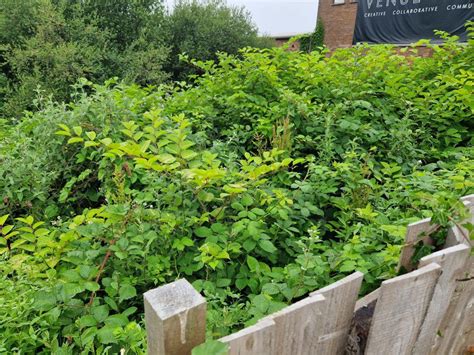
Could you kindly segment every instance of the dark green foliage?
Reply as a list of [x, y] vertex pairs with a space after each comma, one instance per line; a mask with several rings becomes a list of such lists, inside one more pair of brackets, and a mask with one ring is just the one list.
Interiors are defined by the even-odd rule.
[[214, 59], [217, 51], [236, 53], [240, 47], [257, 45], [260, 41], [255, 30], [248, 17], [241, 9], [229, 8], [219, 1], [202, 4], [181, 2], [174, 13], [166, 15], [162, 2], [158, 0], [135, 1], [131, 0], [110, 1], [106, 0], [94, 1], [43, 0], [23, 1], [0, 0], [0, 115], [7, 117], [19, 118], [24, 110], [35, 110], [34, 99], [39, 95], [45, 97], [51, 96], [58, 101], [69, 102], [74, 91], [72, 87], [81, 77], [100, 84], [114, 76], [128, 83], [136, 83], [144, 86], [161, 84], [172, 77], [183, 79], [194, 70], [187, 64], [180, 63], [179, 55], [184, 51], [201, 60]]
[[257, 29], [251, 22], [249, 15], [243, 8], [227, 7], [222, 0], [209, 0], [203, 3], [196, 0], [181, 0], [176, 3], [174, 10], [167, 19], [168, 28], [167, 32], [171, 37], [170, 42], [172, 50], [170, 60], [169, 68], [175, 79], [185, 79], [189, 73], [201, 72], [188, 63], [179, 60], [180, 54], [185, 54], [190, 58], [200, 60], [216, 60], [218, 52], [225, 52], [231, 54], [236, 54], [240, 48], [247, 46], [257, 46], [261, 43], [257, 37]]
[[300, 45], [300, 50], [306, 52], [311, 52], [317, 50], [321, 50], [324, 45], [324, 25], [322, 19], [318, 18], [317, 24], [314, 32], [309, 35], [300, 37], [299, 39]]
[[41, 90], [41, 95], [50, 95], [60, 100], [66, 100], [71, 92], [71, 85], [75, 84], [80, 76], [99, 81], [105, 79], [100, 74], [103, 70], [101, 59], [103, 54], [100, 49], [106, 46], [107, 36], [98, 30], [94, 24], [87, 24], [75, 18], [67, 20], [63, 14], [63, 4], [54, 5], [48, 1], [41, 1], [34, 11], [35, 22], [33, 35], [24, 39], [17, 45], [7, 47], [4, 57], [5, 61], [4, 68], [8, 68], [7, 74], [10, 79], [10, 90], [7, 94], [4, 110], [9, 115], [18, 116], [25, 109], [33, 108], [33, 102], [38, 94], [37, 89]]

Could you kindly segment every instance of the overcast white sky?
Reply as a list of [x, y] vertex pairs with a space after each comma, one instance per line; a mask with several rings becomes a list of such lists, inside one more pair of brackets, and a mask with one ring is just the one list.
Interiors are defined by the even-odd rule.
[[[283, 37], [312, 32], [315, 28], [317, 16], [318, 4], [319, 0], [296, 0], [292, 1], [288, 0], [226, 0], [229, 5], [245, 6], [249, 11], [254, 21], [258, 28], [261, 35], [268, 35], [274, 37]], [[164, 0], [167, 4], [172, 5], [175, 0]]]

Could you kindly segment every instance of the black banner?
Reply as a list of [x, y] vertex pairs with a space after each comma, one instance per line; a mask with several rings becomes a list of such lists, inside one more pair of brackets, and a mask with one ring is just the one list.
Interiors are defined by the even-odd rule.
[[467, 41], [467, 34], [465, 26], [466, 22], [474, 19], [474, 0], [358, 0], [358, 10], [354, 38], [354, 42], [406, 44], [414, 43], [421, 39], [432, 39], [434, 43], [443, 42], [434, 36], [434, 30], [442, 30], [454, 35], [460, 36], [462, 41]]

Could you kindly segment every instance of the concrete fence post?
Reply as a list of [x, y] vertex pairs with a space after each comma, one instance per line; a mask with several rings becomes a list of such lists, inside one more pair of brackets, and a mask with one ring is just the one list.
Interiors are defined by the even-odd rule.
[[148, 354], [153, 355], [184, 355], [191, 354], [193, 348], [205, 341], [206, 315], [206, 301], [193, 287], [186, 279], [181, 279], [174, 282], [146, 292], [144, 295], [145, 313], [145, 320], [147, 332], [148, 348]]

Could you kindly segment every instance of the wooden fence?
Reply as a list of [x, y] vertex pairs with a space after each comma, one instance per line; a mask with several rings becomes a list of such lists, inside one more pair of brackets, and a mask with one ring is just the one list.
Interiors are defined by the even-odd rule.
[[[260, 320], [257, 324], [220, 339], [229, 345], [229, 355], [365, 354], [375, 355], [426, 354], [474, 354], [474, 263], [467, 231], [458, 226], [450, 228], [444, 249], [422, 258], [417, 266], [411, 264], [415, 244], [421, 241], [426, 244], [432, 243], [429, 234], [438, 228], [426, 219], [409, 225], [407, 229], [406, 240], [400, 259], [400, 266], [410, 272], [383, 282], [380, 288], [361, 299], [357, 300], [363, 277], [363, 273], [357, 272], [339, 281], [312, 293], [304, 299]], [[174, 282], [144, 293], [145, 313], [149, 354], [183, 355], [190, 354], [193, 348], [205, 341], [206, 301], [185, 279]], [[474, 194], [461, 198], [471, 211], [471, 223], [474, 223]]]

